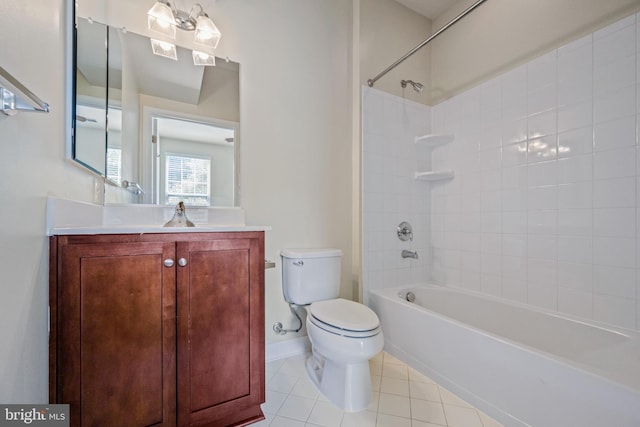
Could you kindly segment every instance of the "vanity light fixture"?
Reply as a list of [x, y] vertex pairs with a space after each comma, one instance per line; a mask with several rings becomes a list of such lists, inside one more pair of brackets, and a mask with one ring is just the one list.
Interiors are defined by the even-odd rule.
[[173, 60], [177, 60], [177, 50], [175, 45], [171, 43], [159, 40], [154, 39], [150, 39], [152, 50], [155, 55], [162, 56]]
[[193, 62], [194, 60], [194, 65], [211, 66], [215, 66], [215, 56], [207, 53], [194, 50], [192, 52]]
[[[176, 36], [176, 28], [186, 31], [194, 31], [194, 43], [202, 46], [208, 50], [216, 49], [221, 37], [221, 33], [200, 4], [196, 3], [189, 12], [178, 9], [175, 5], [175, 1], [169, 0], [158, 0], [147, 13], [149, 30], [161, 34], [166, 38], [174, 40]], [[203, 49], [193, 50], [194, 65], [215, 65], [214, 55], [202, 51]], [[176, 59], [176, 57], [163, 54], [172, 49], [167, 49], [169, 44], [173, 45], [173, 51], [177, 50], [172, 42], [164, 42], [161, 50], [159, 45], [155, 46], [152, 38], [152, 45], [155, 54]], [[159, 44], [159, 40], [154, 40]]]

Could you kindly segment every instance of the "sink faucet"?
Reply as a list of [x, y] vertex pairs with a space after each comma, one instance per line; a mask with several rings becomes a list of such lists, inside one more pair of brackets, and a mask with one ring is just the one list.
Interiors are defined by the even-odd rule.
[[408, 250], [404, 249], [406, 250], [402, 250], [401, 254], [402, 258], [409, 258], [418, 259], [418, 255], [417, 251], [409, 250]]
[[186, 214], [186, 209], [183, 202], [181, 200], [176, 206], [175, 212], [171, 220], [164, 224], [164, 227], [195, 227], [194, 223], [189, 220]]

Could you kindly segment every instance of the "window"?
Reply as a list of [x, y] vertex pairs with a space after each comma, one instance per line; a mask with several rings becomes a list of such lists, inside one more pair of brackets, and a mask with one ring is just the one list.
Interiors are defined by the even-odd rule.
[[107, 169], [106, 174], [108, 179], [116, 183], [120, 183], [122, 178], [121, 174], [122, 172], [122, 161], [121, 163], [122, 150], [119, 148], [113, 148], [109, 147], [107, 150]]
[[211, 162], [209, 158], [201, 158], [166, 154], [165, 204], [176, 204], [181, 201], [188, 205], [199, 206], [210, 206], [210, 186]]

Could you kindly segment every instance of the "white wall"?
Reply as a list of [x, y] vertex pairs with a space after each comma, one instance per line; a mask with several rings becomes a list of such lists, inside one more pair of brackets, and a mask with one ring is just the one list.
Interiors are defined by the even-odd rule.
[[282, 296], [280, 249], [296, 247], [336, 247], [343, 250], [341, 295], [351, 299], [357, 292], [352, 281], [352, 222], [351, 211], [352, 191], [351, 180], [352, 156], [351, 37], [352, 3], [342, 0], [321, 1], [311, 0], [253, 0], [220, 2], [216, 3], [235, 18], [233, 32], [230, 36], [238, 52], [237, 60], [241, 64], [240, 79], [241, 107], [241, 204], [246, 211], [247, 223], [269, 225], [274, 228], [266, 234], [266, 256], [278, 262], [276, 269], [266, 270], [266, 342], [292, 338], [296, 335], [275, 336], [271, 328], [274, 322], [281, 321], [288, 327], [295, 323]]
[[637, 124], [639, 28], [638, 17], [632, 16], [537, 58], [434, 107], [432, 120], [434, 130], [455, 133], [454, 143], [434, 151], [433, 160], [435, 168], [453, 168], [457, 174], [453, 181], [432, 190], [433, 280], [452, 286], [458, 286], [632, 329], [640, 329], [640, 218], [637, 207], [640, 187]]
[[65, 11], [62, 0], [0, 1], [0, 36], [3, 40], [0, 65], [51, 106], [50, 114], [21, 113], [13, 117], [0, 116], [0, 197], [5, 207], [0, 212], [0, 269], [2, 276], [0, 285], [0, 403], [46, 403], [48, 399], [48, 347], [47, 324], [48, 286], [48, 241], [45, 235], [45, 211], [46, 199], [49, 195], [92, 202], [94, 180], [91, 175], [65, 160], [65, 123], [71, 123], [65, 115], [65, 90], [64, 45]]

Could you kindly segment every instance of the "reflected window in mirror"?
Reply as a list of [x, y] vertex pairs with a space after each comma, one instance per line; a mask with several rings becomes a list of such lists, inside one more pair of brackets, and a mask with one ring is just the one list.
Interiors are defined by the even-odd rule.
[[154, 197], [159, 203], [173, 205], [180, 201], [196, 206], [233, 206], [235, 195], [235, 167], [236, 147], [235, 142], [236, 130], [233, 126], [212, 122], [205, 122], [186, 118], [151, 115], [153, 134], [150, 139], [154, 142], [152, 157], [156, 159], [153, 166], [155, 173], [159, 178]]

